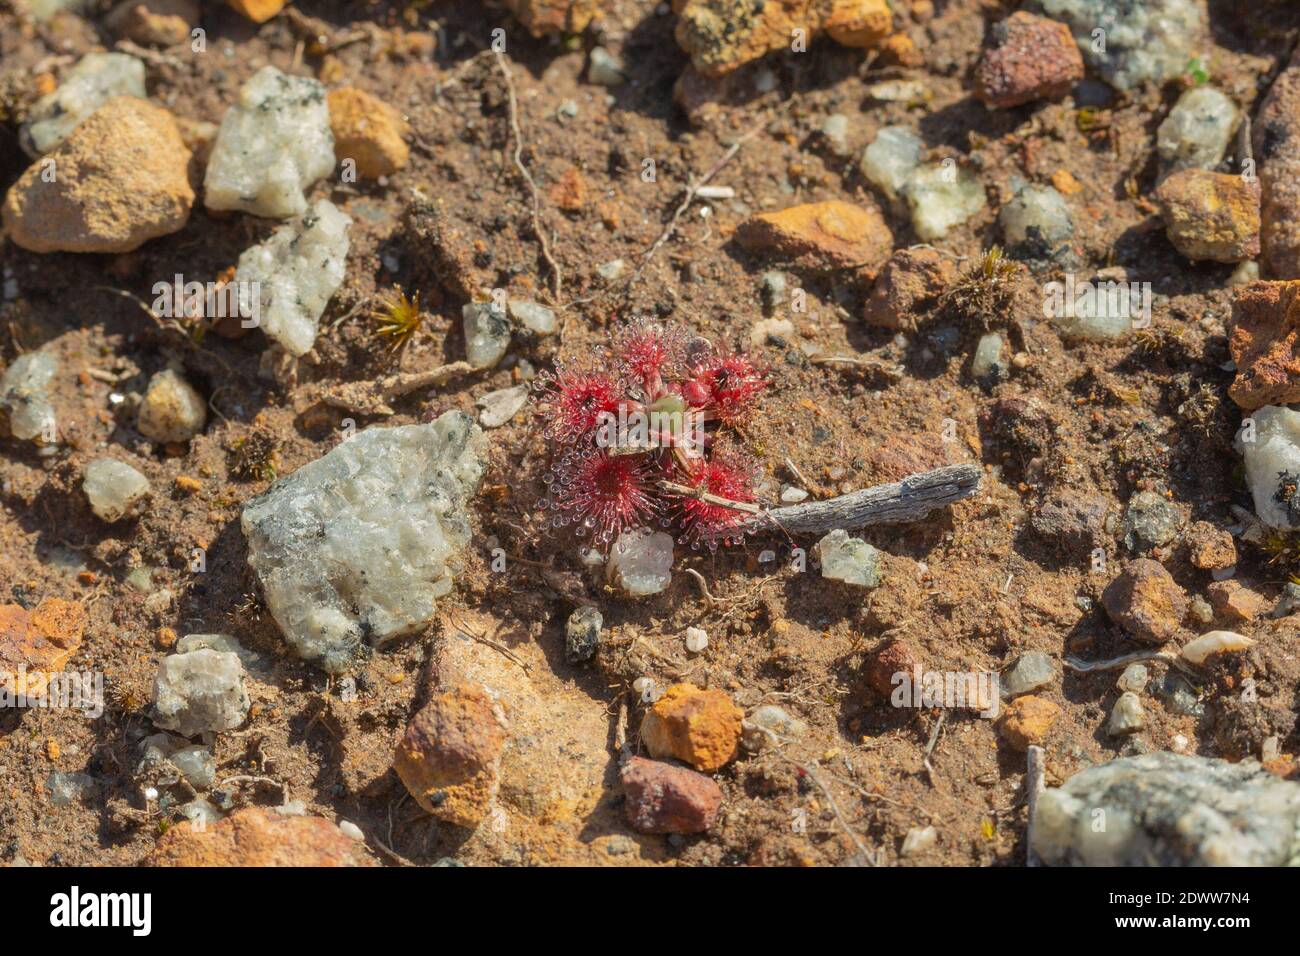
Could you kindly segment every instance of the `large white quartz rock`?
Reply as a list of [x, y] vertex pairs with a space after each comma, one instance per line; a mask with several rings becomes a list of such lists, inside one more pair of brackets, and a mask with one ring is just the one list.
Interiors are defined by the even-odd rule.
[[334, 144], [324, 86], [312, 78], [285, 75], [269, 65], [252, 76], [240, 90], [238, 102], [227, 111], [214, 142], [205, 177], [205, 205], [212, 210], [239, 210], [263, 217], [286, 218], [303, 214], [307, 207], [304, 188], [331, 173], [335, 165]]
[[53, 355], [36, 352], [19, 355], [0, 378], [0, 410], [7, 413], [10, 433], [16, 438], [25, 440], [36, 439], [45, 434], [53, 434], [55, 429], [55, 411], [48, 398], [46, 388], [58, 369], [58, 361]]
[[1300, 476], [1300, 412], [1277, 406], [1265, 406], [1253, 412], [1245, 419], [1236, 439], [1237, 449], [1243, 454], [1247, 481], [1253, 498], [1256, 515], [1265, 525], [1280, 529], [1300, 528], [1300, 492], [1296, 491]]
[[262, 243], [247, 250], [240, 256], [235, 278], [240, 301], [240, 314], [256, 322], [265, 333], [293, 355], [302, 356], [312, 348], [317, 333], [320, 316], [343, 280], [349, 246], [348, 229], [353, 221], [327, 200], [317, 201], [302, 219], [278, 229]]
[[434, 617], [437, 600], [451, 590], [460, 552], [472, 536], [465, 505], [482, 480], [487, 442], [478, 426], [463, 412], [449, 411], [430, 424], [367, 429], [278, 482], [244, 508], [241, 525], [249, 545], [249, 563], [258, 576], [272, 617], [300, 656], [335, 674], [344, 670], [365, 639], [376, 645], [423, 629]]
[[88, 53], [66, 74], [57, 89], [38, 100], [33, 106], [26, 122], [20, 130], [20, 142], [26, 152], [33, 157], [46, 153], [58, 145], [87, 117], [110, 99], [119, 95], [146, 99], [144, 63], [132, 55], [113, 53]]

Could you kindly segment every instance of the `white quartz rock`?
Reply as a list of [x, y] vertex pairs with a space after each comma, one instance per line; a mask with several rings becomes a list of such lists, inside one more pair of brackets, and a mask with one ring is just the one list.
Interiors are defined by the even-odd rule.
[[286, 218], [303, 214], [308, 206], [303, 192], [309, 185], [331, 173], [335, 165], [334, 144], [324, 86], [312, 78], [286, 75], [269, 65], [252, 76], [240, 90], [238, 101], [228, 110], [221, 123], [211, 153], [205, 177], [205, 204], [212, 210], [239, 210], [263, 217]]
[[7, 412], [12, 437], [25, 440], [36, 439], [45, 434], [53, 434], [55, 430], [55, 411], [47, 396], [46, 388], [58, 369], [58, 360], [51, 354], [35, 352], [19, 356], [0, 378], [0, 408]]
[[986, 203], [986, 194], [978, 178], [966, 168], [948, 162], [931, 164], [916, 169], [908, 178], [903, 189], [911, 214], [912, 225], [918, 237], [925, 242], [945, 237], [950, 229], [966, 221], [980, 211]]
[[674, 540], [670, 534], [642, 529], [622, 532], [612, 546], [607, 567], [607, 577], [626, 593], [632, 596], [644, 596], [658, 593], [666, 589], [670, 581], [674, 552]]
[[495, 366], [505, 354], [511, 342], [511, 331], [509, 319], [504, 311], [492, 302], [470, 302], [462, 308], [463, 327], [468, 361], [475, 368], [489, 368]]
[[1024, 184], [999, 212], [999, 221], [1007, 247], [1016, 258], [1043, 259], [1054, 257], [1073, 236], [1074, 228], [1069, 206], [1062, 195], [1053, 187]]
[[317, 334], [319, 319], [331, 298], [343, 281], [349, 247], [348, 229], [353, 221], [327, 200], [320, 200], [299, 220], [278, 229], [262, 243], [247, 250], [240, 256], [235, 278], [240, 300], [240, 313], [259, 327], [292, 355], [301, 356], [311, 350]]
[[88, 53], [67, 73], [56, 90], [37, 100], [20, 132], [20, 142], [27, 153], [33, 157], [46, 153], [58, 145], [87, 117], [110, 99], [117, 96], [146, 97], [144, 63], [135, 57], [120, 53]]
[[481, 410], [479, 421], [484, 428], [497, 428], [509, 422], [528, 401], [529, 390], [527, 385], [520, 385], [495, 391], [482, 395], [476, 402]]
[[920, 166], [925, 147], [920, 138], [905, 126], [886, 126], [881, 129], [874, 140], [865, 150], [860, 163], [860, 168], [865, 178], [880, 189], [890, 199], [896, 199], [910, 175]]
[[236, 639], [228, 634], [216, 633], [192, 633], [180, 638], [176, 645], [176, 653], [186, 653], [205, 648], [224, 653], [233, 653], [237, 655], [246, 669], [252, 671], [262, 666], [260, 655], [246, 648]]
[[217, 652], [206, 648], [164, 658], [155, 679], [153, 703], [154, 723], [161, 728], [174, 731], [188, 737], [203, 733], [231, 730], [242, 724], [248, 713], [250, 701], [243, 682], [243, 668], [236, 654]]
[[472, 536], [465, 505], [480, 484], [485, 467], [486, 439], [465, 413], [451, 410], [430, 424], [367, 429], [278, 482], [244, 507], [241, 524], [249, 545], [249, 563], [259, 578], [268, 608], [289, 643], [304, 658], [335, 674], [345, 669], [364, 639], [379, 644], [423, 629], [434, 617], [437, 600], [450, 592], [460, 553]]
[[158, 443], [177, 443], [189, 441], [202, 430], [207, 420], [207, 402], [190, 383], [172, 369], [166, 369], [152, 376], [137, 414], [137, 429], [147, 438]]
[[1006, 367], [1003, 357], [1004, 343], [1002, 338], [998, 333], [990, 332], [983, 335], [978, 341], [971, 365], [971, 374], [975, 379], [980, 380], [990, 377], [998, 378], [1004, 376]]
[[552, 309], [530, 300], [511, 299], [508, 303], [508, 309], [511, 316], [525, 328], [539, 336], [546, 336], [554, 333], [556, 329], [556, 314]]
[[864, 540], [852, 537], [843, 529], [835, 529], [820, 539], [815, 548], [820, 563], [823, 577], [866, 588], [875, 588], [881, 583], [882, 571], [879, 551]]
[[1300, 496], [1286, 493], [1300, 476], [1300, 412], [1277, 406], [1265, 406], [1249, 414], [1236, 438], [1236, 448], [1243, 454], [1247, 483], [1251, 492], [1257, 517], [1267, 526], [1280, 529], [1300, 528]]
[[1129, 90], [1148, 82], [1159, 84], [1183, 74], [1204, 38], [1205, 13], [1203, 0], [1038, 0], [1029, 8], [1068, 25], [1088, 66], [1107, 82], [1120, 89]]
[[1125, 338], [1143, 324], [1149, 324], [1152, 303], [1149, 283], [1128, 282], [1124, 274], [1107, 275], [1114, 270], [1106, 270], [1089, 280], [1078, 282], [1068, 273], [1064, 281], [1054, 280], [1044, 284], [1043, 311], [1064, 338], [1097, 341], [1117, 341]]
[[1213, 87], [1201, 86], [1190, 89], [1182, 95], [1158, 129], [1157, 148], [1166, 173], [1189, 168], [1214, 169], [1223, 158], [1238, 120], [1239, 110], [1231, 98]]
[[143, 509], [150, 495], [150, 484], [147, 478], [137, 470], [129, 465], [110, 458], [97, 458], [86, 465], [83, 483], [83, 489], [95, 514], [104, 521], [111, 523], [129, 516], [137, 516]]
[[1039, 799], [1031, 842], [1033, 849], [1048, 866], [1181, 867], [1279, 867], [1294, 863], [1300, 850], [1300, 784], [1279, 778], [1250, 759], [1239, 762], [1162, 752], [1113, 760], [1078, 772], [1059, 787], [1048, 787]]

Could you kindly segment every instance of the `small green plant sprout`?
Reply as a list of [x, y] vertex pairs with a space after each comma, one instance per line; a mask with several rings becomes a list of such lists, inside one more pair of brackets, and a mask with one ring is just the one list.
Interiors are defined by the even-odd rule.
[[1189, 86], [1202, 86], [1209, 82], [1210, 76], [1208, 69], [1201, 57], [1193, 57], [1188, 62], [1184, 70], [1184, 75]]
[[976, 324], [986, 330], [996, 324], [1005, 324], [999, 320], [1009, 308], [1014, 297], [1016, 281], [1021, 272], [1021, 265], [1006, 256], [1000, 247], [992, 246], [974, 264], [961, 274], [956, 283], [942, 295], [939, 305], [940, 313], [958, 320]]
[[423, 317], [419, 305], [419, 292], [409, 299], [399, 286], [381, 296], [370, 315], [374, 325], [374, 333], [390, 340], [392, 352], [400, 351], [407, 346], [422, 327]]

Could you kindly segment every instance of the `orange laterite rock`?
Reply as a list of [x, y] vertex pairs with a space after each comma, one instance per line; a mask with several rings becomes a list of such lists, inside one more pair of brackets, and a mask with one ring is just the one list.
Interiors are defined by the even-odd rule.
[[671, 685], [644, 717], [640, 730], [641, 738], [652, 756], [659, 758], [674, 757], [705, 773], [717, 770], [735, 757], [738, 751], [743, 713], [725, 692], [715, 689], [704, 690], [687, 683]]
[[0, 605], [0, 688], [14, 694], [39, 695], [47, 689], [50, 674], [62, 671], [81, 643], [85, 625], [85, 610], [79, 602], [47, 597], [36, 609], [30, 611], [17, 604]]

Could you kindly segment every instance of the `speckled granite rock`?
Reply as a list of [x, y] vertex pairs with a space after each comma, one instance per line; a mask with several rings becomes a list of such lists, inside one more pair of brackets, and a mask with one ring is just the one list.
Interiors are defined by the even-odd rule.
[[[1068, 25], [1088, 66], [1103, 79], [1120, 89], [1129, 90], [1148, 82], [1160, 84], [1182, 74], [1203, 40], [1207, 18], [1203, 0], [1040, 0], [1030, 5], [1036, 11]], [[1104, 30], [1104, 44], [1097, 44], [1096, 30]]]
[[241, 254], [235, 276], [240, 302], [240, 315], [256, 318], [262, 331], [292, 355], [303, 356], [314, 346], [320, 316], [344, 278], [349, 243], [348, 230], [353, 221], [327, 200], [318, 200], [303, 217], [277, 230], [264, 241]]
[[343, 671], [364, 639], [377, 644], [420, 630], [432, 620], [439, 599], [451, 590], [458, 554], [471, 538], [465, 506], [483, 478], [486, 444], [481, 431], [464, 412], [446, 412], [431, 424], [366, 429], [280, 481], [245, 506], [240, 524], [249, 542], [249, 561], [263, 587], [268, 608], [290, 644], [304, 658], [331, 672]]
[[1217, 759], [1162, 752], [1113, 760], [1077, 773], [1061, 787], [1047, 789], [1039, 799], [1031, 847], [1049, 865], [1099, 866], [1292, 866], [1300, 864], [1300, 783], [1281, 780], [1251, 760], [1235, 763]]
[[314, 79], [284, 74], [268, 65], [252, 76], [240, 90], [237, 102], [230, 107], [221, 123], [205, 174], [205, 205], [212, 210], [239, 210], [265, 217], [286, 218], [303, 214], [308, 209], [304, 190], [319, 179], [330, 174], [335, 166], [334, 144], [324, 86]]

